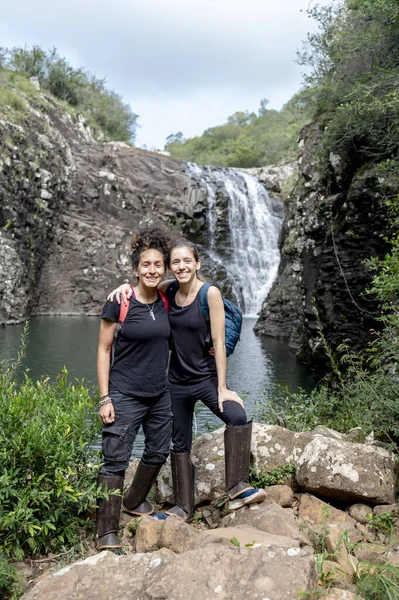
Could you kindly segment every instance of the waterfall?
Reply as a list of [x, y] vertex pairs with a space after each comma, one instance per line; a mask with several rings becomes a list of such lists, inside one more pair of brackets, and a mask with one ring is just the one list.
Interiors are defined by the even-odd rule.
[[192, 179], [196, 180], [203, 189], [207, 199], [206, 225], [207, 229], [207, 250], [210, 258], [215, 264], [224, 268], [232, 290], [233, 296], [246, 316], [255, 316], [259, 311], [263, 301], [266, 297], [277, 274], [279, 260], [278, 239], [282, 218], [274, 211], [275, 204], [259, 180], [245, 172], [229, 168], [204, 167], [188, 162], [188, 171]]

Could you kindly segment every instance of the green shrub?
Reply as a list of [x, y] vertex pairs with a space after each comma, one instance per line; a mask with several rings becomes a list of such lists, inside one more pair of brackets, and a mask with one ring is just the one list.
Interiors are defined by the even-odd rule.
[[18, 584], [18, 580], [16, 570], [12, 565], [10, 565], [6, 558], [0, 555], [0, 597], [4, 599], [11, 599], [19, 597], [20, 586]]
[[34, 383], [26, 374], [23, 383], [19, 384], [14, 380], [15, 368], [9, 367], [0, 374], [0, 461], [2, 467], [0, 473], [0, 551], [7, 556], [20, 560], [29, 554], [63, 551], [77, 543], [83, 528], [89, 524], [88, 511], [96, 505], [96, 477], [99, 466], [99, 453], [91, 447], [99, 434], [99, 421], [96, 416], [89, 391], [80, 383], [73, 385], [68, 379], [68, 372], [64, 369], [54, 384], [44, 377]]
[[393, 448], [399, 446], [399, 404], [397, 400], [397, 393], [399, 381], [399, 312], [385, 316], [382, 320], [385, 326], [381, 332], [375, 334], [375, 339], [363, 355], [351, 352], [347, 346], [341, 346], [339, 360], [334, 358], [333, 386], [330, 379], [325, 379], [309, 393], [302, 390], [295, 393], [286, 388], [277, 388], [274, 397], [266, 397], [262, 407], [258, 409], [257, 416], [260, 421], [279, 424], [283, 421], [286, 427], [294, 431], [312, 430], [318, 425], [325, 425], [343, 433], [354, 427], [360, 427], [365, 434], [373, 432], [376, 437], [391, 444]]
[[397, 600], [399, 597], [399, 566], [391, 564], [384, 564], [376, 565], [369, 563], [361, 563], [357, 574], [356, 591], [365, 600]]
[[250, 476], [249, 480], [251, 485], [257, 488], [265, 488], [272, 485], [284, 484], [290, 481], [295, 474], [295, 465], [289, 462], [288, 464], [268, 470], [262, 469], [257, 470], [253, 468], [250, 469]]
[[399, 94], [397, 84], [397, 68], [399, 57], [399, 28], [397, 0], [333, 0], [326, 6], [314, 5], [307, 11], [319, 28], [310, 33], [299, 58], [299, 62], [308, 66], [305, 82], [307, 96], [323, 130], [319, 146], [319, 170], [327, 176], [331, 175], [328, 156], [332, 150], [345, 157], [345, 163], [350, 175], [366, 162], [377, 162], [398, 154], [399, 145]]
[[396, 524], [399, 523], [398, 510], [393, 512], [389, 512], [383, 513], [379, 515], [370, 514], [366, 515], [366, 519], [370, 527], [377, 532], [385, 535], [390, 536], [394, 533]]
[[26, 104], [23, 98], [11, 89], [5, 88], [0, 88], [0, 106], [4, 107], [5, 106], [9, 106], [10, 108], [20, 112], [26, 112], [27, 108]]

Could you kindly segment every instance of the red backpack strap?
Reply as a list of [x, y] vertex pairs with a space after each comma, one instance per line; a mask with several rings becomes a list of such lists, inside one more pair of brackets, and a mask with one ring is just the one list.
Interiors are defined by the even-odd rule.
[[[115, 329], [110, 356], [110, 366], [112, 369], [114, 362], [115, 356], [116, 342], [124, 322], [129, 309], [130, 303], [130, 298], [126, 303], [122, 300], [120, 306], [119, 317], [118, 322]], [[136, 298], [133, 286], [131, 286], [132, 293], [131, 297]]]
[[129, 302], [128, 301], [126, 305], [124, 301], [122, 301], [120, 307], [119, 320], [117, 321], [121, 324], [123, 324], [127, 314], [129, 306]]
[[[119, 321], [118, 319], [119, 324], [123, 324], [127, 314], [129, 307], [129, 303], [128, 301], [126, 305], [122, 300], [122, 302], [120, 306]], [[169, 312], [169, 303], [167, 298], [163, 292], [158, 291], [159, 294], [163, 301], [165, 306], [166, 312]], [[132, 296], [130, 297], [136, 298], [134, 290], [132, 285], [131, 290], [132, 288]]]
[[163, 301], [165, 306], [166, 312], [169, 312], [169, 302], [166, 296], [163, 292], [159, 291], [158, 292], [161, 297]]
[[[124, 301], [121, 302], [120, 309], [119, 318], [118, 320], [119, 324], [123, 324], [127, 314], [129, 307], [130, 302], [129, 299], [125, 305]], [[131, 297], [136, 298], [133, 286], [131, 286], [131, 289], [132, 293]]]

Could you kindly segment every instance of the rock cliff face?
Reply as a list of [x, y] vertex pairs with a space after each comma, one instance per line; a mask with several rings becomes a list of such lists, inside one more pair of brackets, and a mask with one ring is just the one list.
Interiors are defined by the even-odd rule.
[[[227, 231], [228, 189], [216, 169], [200, 169], [159, 154], [138, 150], [121, 143], [97, 143], [92, 139], [89, 128], [82, 117], [71, 114], [52, 98], [39, 92], [28, 95], [18, 92], [26, 106], [26, 110], [6, 107], [0, 120], [0, 324], [17, 322], [33, 314], [80, 313], [99, 315], [107, 290], [132, 277], [127, 243], [133, 230], [145, 220], [158, 220], [174, 227], [183, 234], [204, 245], [205, 275], [220, 282], [224, 293], [232, 291], [226, 267], [229, 257], [236, 251]], [[281, 259], [278, 277], [261, 311], [256, 329], [261, 334], [286, 339], [307, 363], [323, 367], [324, 357], [314, 306], [318, 312], [325, 336], [333, 348], [347, 338], [364, 344], [379, 315], [377, 302], [363, 294], [372, 278], [367, 262], [370, 256], [382, 256], [386, 253], [387, 214], [381, 196], [397, 193], [397, 183], [379, 175], [374, 167], [359, 169], [350, 158], [330, 155], [333, 184], [327, 190], [319, 174], [313, 157], [315, 142], [320, 134], [316, 124], [305, 128], [300, 145], [299, 172], [298, 179], [285, 205], [285, 217], [280, 236]], [[275, 196], [273, 212], [281, 215], [281, 180], [293, 178], [293, 164], [279, 169], [267, 169], [254, 173]], [[213, 240], [224, 259], [215, 262], [212, 258], [211, 231]]]
[[377, 302], [364, 292], [373, 278], [367, 262], [371, 256], [383, 257], [389, 248], [384, 239], [388, 228], [386, 207], [382, 201], [383, 196], [396, 193], [396, 183], [378, 175], [376, 167], [358, 168], [349, 158], [330, 154], [330, 161], [333, 183], [329, 190], [323, 184], [314, 159], [314, 147], [320, 133], [317, 124], [306, 127], [299, 145], [300, 149], [298, 181], [289, 195], [279, 242], [281, 258], [277, 280], [263, 306], [256, 328], [257, 332], [287, 340], [305, 361], [317, 368], [324, 365], [325, 356], [316, 315], [317, 310], [324, 335], [333, 348], [347, 339], [362, 346], [370, 336], [370, 329], [378, 327], [379, 306]]
[[74, 313], [99, 313], [106, 291], [132, 275], [128, 253], [128, 239], [140, 222], [154, 218], [178, 227], [182, 233], [192, 235], [204, 225], [207, 201], [202, 189], [185, 174], [185, 164], [161, 155], [138, 150], [121, 143], [98, 144], [92, 139], [89, 128], [81, 117], [74, 117], [47, 95], [38, 94], [29, 97], [22, 94], [28, 110], [22, 114], [9, 109], [0, 124], [0, 324], [16, 322], [31, 314]]
[[[129, 238], [142, 221], [156, 220], [167, 224], [183, 235], [202, 245], [203, 271], [205, 276], [219, 283], [223, 292], [240, 302], [242, 293], [233, 291], [232, 281], [234, 277], [225, 267], [236, 252], [234, 240], [230, 239], [229, 208], [229, 194], [236, 192], [245, 196], [248, 176], [229, 169], [203, 168], [174, 160], [161, 154], [139, 150], [122, 143], [98, 143], [92, 138], [89, 127], [81, 116], [72, 115], [52, 98], [39, 92], [28, 95], [14, 88], [12, 93], [18, 93], [27, 109], [23, 111], [7, 107], [0, 123], [0, 307], [0, 324], [16, 322], [35, 314], [79, 313], [98, 315], [108, 290], [132, 277], [129, 255]], [[281, 218], [281, 202], [277, 197], [270, 207], [278, 222]], [[211, 237], [220, 255], [212, 251]]]

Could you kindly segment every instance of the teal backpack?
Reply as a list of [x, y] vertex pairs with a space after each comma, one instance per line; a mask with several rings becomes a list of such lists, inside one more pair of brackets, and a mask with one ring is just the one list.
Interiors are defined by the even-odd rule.
[[[222, 296], [225, 314], [225, 337], [226, 357], [230, 356], [233, 352], [239, 340], [242, 326], [242, 313], [238, 306], [231, 301], [223, 297]], [[209, 308], [207, 294], [208, 290], [211, 285], [216, 285], [206, 282], [205, 281], [200, 290], [200, 303], [201, 311], [208, 323], [209, 321]]]

